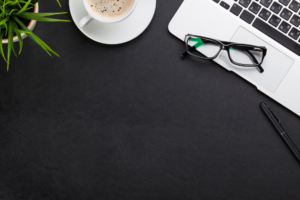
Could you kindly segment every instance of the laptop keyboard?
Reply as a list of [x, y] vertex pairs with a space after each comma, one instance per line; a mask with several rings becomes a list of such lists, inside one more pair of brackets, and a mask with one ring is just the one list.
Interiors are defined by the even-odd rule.
[[290, 50], [296, 54], [300, 56], [300, 31], [298, 28], [300, 24], [300, 2], [293, 0], [231, 0], [234, 2], [232, 6], [223, 1], [219, 0], [212, 0], [228, 11], [234, 15], [270, 37]]

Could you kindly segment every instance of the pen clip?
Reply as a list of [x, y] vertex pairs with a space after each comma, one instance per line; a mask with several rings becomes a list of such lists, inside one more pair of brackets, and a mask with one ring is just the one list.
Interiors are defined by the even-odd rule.
[[273, 112], [267, 105], [267, 109], [268, 108], [270, 112], [273, 116], [278, 122], [281, 126], [281, 122]]
[[268, 105], [262, 102], [261, 105], [267, 109], [269, 113], [269, 115], [272, 115], [272, 118], [277, 121], [278, 124], [277, 125], [273, 124], [278, 127], [281, 133], [284, 132], [286, 132], [282, 125], [280, 120], [278, 118], [270, 108]]

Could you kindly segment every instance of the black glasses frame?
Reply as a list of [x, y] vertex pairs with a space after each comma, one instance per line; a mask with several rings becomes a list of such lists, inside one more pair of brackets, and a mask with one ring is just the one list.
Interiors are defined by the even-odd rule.
[[[264, 70], [261, 66], [267, 53], [267, 48], [263, 46], [258, 46], [247, 44], [236, 43], [232, 42], [222, 41], [206, 37], [191, 34], [187, 34], [185, 37], [185, 41], [186, 51], [181, 55], [184, 57], [188, 55], [190, 55], [200, 59], [212, 60], [218, 57], [221, 51], [223, 50], [227, 51], [227, 52], [229, 59], [233, 64], [244, 67], [257, 67], [258, 70], [263, 74]], [[204, 56], [202, 57], [195, 55], [191, 52], [196, 50], [195, 46], [191, 47], [189, 46], [188, 42], [191, 37], [198, 37], [206, 40], [206, 42], [208, 41], [215, 42], [220, 44], [220, 49], [216, 55], [212, 57], [208, 57]], [[231, 47], [234, 47], [235, 49], [239, 49], [243, 51], [248, 54], [250, 58], [255, 64], [246, 64], [235, 62], [232, 58], [229, 51]], [[259, 51], [263, 53], [263, 56], [261, 62], [258, 62], [254, 55], [249, 51]]]

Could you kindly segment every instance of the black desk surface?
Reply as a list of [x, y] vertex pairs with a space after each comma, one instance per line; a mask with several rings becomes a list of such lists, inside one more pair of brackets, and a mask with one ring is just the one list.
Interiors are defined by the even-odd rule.
[[[85, 37], [73, 23], [38, 23], [34, 32], [51, 47], [60, 54], [61, 58], [51, 58], [39, 47], [29, 39], [24, 40], [23, 53], [17, 58], [12, 59], [10, 70], [6, 72], [5, 61], [0, 61], [0, 199], [17, 200], [103, 199], [127, 200], [156, 199], [168, 200], [205, 199], [284, 199], [295, 200], [300, 198], [300, 166], [262, 112], [258, 106], [261, 101], [268, 103], [280, 118], [296, 144], [300, 147], [300, 118], [263, 94], [247, 82], [212, 62], [189, 59], [181, 60], [180, 55], [184, 49], [184, 44], [169, 33], [167, 27], [171, 19], [183, 0], [158, 0], [156, 13], [150, 26], [140, 37], [128, 43], [115, 46], [109, 46], [96, 43]], [[39, 8], [43, 12], [69, 11], [68, 0], [63, 0], [61, 9], [54, 0], [42, 1]], [[71, 18], [69, 14], [64, 18]]]

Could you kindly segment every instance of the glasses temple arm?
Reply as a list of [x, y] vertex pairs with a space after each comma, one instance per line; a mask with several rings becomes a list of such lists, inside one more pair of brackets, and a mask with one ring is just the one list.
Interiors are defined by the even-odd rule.
[[[258, 64], [258, 62], [254, 55], [248, 50], [244, 50], [253, 60], [256, 64]], [[263, 74], [264, 70], [261, 65], [258, 65], [256, 67], [261, 74], [262, 72]]]

